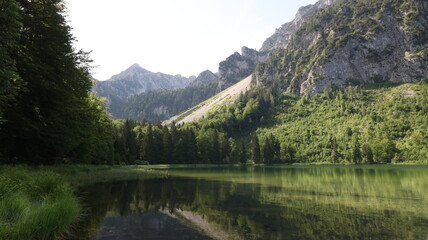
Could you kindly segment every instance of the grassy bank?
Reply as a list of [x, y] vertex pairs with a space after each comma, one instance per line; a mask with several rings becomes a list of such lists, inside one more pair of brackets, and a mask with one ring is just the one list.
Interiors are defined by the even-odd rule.
[[0, 166], [0, 240], [43, 239], [58, 239], [70, 232], [73, 227], [73, 223], [77, 222], [82, 213], [82, 208], [74, 192], [76, 185], [108, 180], [115, 179], [119, 179], [147, 177], [151, 177], [162, 175], [162, 171], [155, 171], [146, 166], [107, 166], [73, 165], [43, 166], [34, 167], [26, 166]]
[[22, 166], [8, 167], [10, 166], [0, 166], [0, 239], [55, 239], [67, 233], [73, 223], [78, 219], [81, 209], [77, 199], [73, 194], [73, 189], [65, 177], [57, 173], [46, 170], [37, 170]]
[[145, 178], [160, 177], [166, 174], [164, 171], [154, 170], [152, 166], [144, 165], [76, 165], [58, 165], [54, 166], [39, 166], [38, 169], [41, 170], [47, 170], [52, 171], [59, 174], [63, 176], [73, 185], [78, 185], [99, 182], [115, 180], [119, 180], [141, 178]]

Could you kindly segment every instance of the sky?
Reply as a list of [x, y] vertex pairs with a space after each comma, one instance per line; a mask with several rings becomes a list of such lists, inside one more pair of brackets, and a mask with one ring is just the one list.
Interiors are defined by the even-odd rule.
[[97, 80], [105, 80], [136, 63], [148, 70], [154, 72], [160, 72], [173, 75], [179, 74], [187, 77], [198, 74], [207, 69], [217, 73], [219, 63], [235, 52], [240, 52], [242, 45], [259, 50], [264, 40], [270, 36], [283, 24], [293, 19], [299, 7], [315, 3], [315, 0], [145, 0], [66, 0], [67, 6], [67, 18], [69, 25], [73, 28], [72, 33], [76, 40], [74, 44], [75, 48], [87, 51], [92, 51], [91, 56], [94, 68], [92, 74]]

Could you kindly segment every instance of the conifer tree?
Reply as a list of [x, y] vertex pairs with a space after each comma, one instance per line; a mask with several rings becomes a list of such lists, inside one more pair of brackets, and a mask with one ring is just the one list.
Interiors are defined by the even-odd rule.
[[259, 140], [257, 134], [254, 134], [252, 138], [251, 145], [251, 147], [252, 159], [254, 163], [258, 164], [262, 163], [262, 157], [260, 151], [260, 147]]
[[163, 148], [164, 152], [163, 154], [162, 163], [172, 163], [172, 157], [173, 147], [172, 138], [168, 128], [166, 127], [164, 127], [163, 132]]
[[263, 147], [262, 148], [263, 160], [265, 164], [269, 164], [273, 163], [274, 156], [274, 152], [273, 147], [269, 138], [267, 137], [266, 136]]
[[246, 148], [244, 142], [242, 141], [240, 141], [239, 146], [239, 151], [238, 155], [239, 159], [239, 162], [243, 164], [247, 162], [246, 152]]

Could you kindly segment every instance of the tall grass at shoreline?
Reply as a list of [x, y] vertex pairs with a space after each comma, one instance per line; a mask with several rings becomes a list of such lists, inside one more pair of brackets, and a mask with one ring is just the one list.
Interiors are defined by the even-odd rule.
[[0, 240], [13, 240], [32, 239], [36, 240], [53, 239], [60, 239], [71, 232], [73, 224], [77, 222], [83, 211], [78, 198], [74, 193], [77, 185], [88, 184], [95, 182], [117, 180], [151, 177], [162, 177], [166, 176], [166, 172], [152, 169], [146, 166], [110, 166], [76, 165], [32, 166], [21, 165], [15, 166], [0, 165]]
[[23, 166], [0, 166], [0, 239], [4, 240], [9, 239], [13, 240], [18, 239], [56, 239], [67, 233], [71, 226], [79, 217], [81, 210], [78, 200], [73, 194], [73, 189], [65, 177], [57, 173], [47, 170], [35, 170], [29, 167]]

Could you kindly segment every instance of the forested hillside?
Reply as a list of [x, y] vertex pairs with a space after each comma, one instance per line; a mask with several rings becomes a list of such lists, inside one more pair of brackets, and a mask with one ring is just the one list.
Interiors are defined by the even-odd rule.
[[327, 91], [315, 96], [301, 97], [287, 93], [282, 94], [275, 99], [264, 90], [251, 91], [240, 97], [237, 104], [219, 109], [206, 117], [180, 127], [156, 125], [126, 121], [135, 134], [134, 153], [137, 158], [150, 163], [263, 163], [267, 164], [304, 162], [309, 163], [386, 163], [415, 162], [426, 163], [428, 156], [428, 85], [428, 81], [424, 80], [419, 83], [398, 85], [369, 85], [365, 88], [352, 87], [339, 91]]

